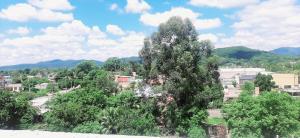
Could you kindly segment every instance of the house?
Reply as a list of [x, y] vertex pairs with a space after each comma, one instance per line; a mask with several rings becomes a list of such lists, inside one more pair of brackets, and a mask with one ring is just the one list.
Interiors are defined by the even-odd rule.
[[12, 81], [11, 76], [7, 75], [0, 75], [0, 88], [5, 88], [5, 86], [12, 83]]
[[119, 87], [124, 88], [128, 88], [130, 85], [131, 84], [135, 82], [136, 74], [134, 71], [132, 74], [132, 76], [125, 76], [115, 75], [115, 81], [118, 85]]
[[16, 92], [20, 92], [22, 89], [22, 84], [18, 83], [19, 84], [8, 84], [5, 86], [5, 90], [6, 89], [10, 91]]
[[273, 81], [274, 81], [277, 88], [282, 89], [286, 89], [290, 88], [299, 87], [299, 76], [295, 74], [287, 73], [274, 73], [273, 75], [272, 73]]
[[41, 90], [46, 89], [48, 85], [48, 83], [43, 83], [35, 85], [35, 88]]

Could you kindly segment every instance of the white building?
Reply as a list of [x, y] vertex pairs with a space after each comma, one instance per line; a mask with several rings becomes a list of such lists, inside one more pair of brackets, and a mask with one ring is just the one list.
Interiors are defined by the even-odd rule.
[[270, 74], [263, 68], [220, 68], [219, 71], [220, 75], [220, 79], [222, 84], [224, 87], [230, 85], [232, 85], [234, 81], [237, 85], [242, 85], [244, 82], [249, 81], [254, 81], [255, 78], [258, 73], [266, 74]]
[[18, 83], [19, 84], [8, 84], [4, 87], [7, 89], [11, 91], [18, 92], [20, 92], [22, 89], [22, 84]]

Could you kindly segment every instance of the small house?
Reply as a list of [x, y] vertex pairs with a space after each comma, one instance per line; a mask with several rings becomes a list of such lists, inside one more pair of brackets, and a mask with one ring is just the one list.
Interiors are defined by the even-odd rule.
[[8, 91], [18, 92], [22, 91], [22, 84], [18, 83], [16, 84], [7, 84], [5, 87], [5, 89], [10, 90]]

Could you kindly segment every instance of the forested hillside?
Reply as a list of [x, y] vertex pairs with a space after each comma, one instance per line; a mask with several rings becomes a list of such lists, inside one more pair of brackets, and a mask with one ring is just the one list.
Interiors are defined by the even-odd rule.
[[268, 70], [278, 72], [295, 70], [300, 70], [300, 66], [299, 57], [292, 56], [278, 55], [270, 52], [251, 49], [246, 47], [241, 46], [237, 46], [235, 47], [219, 48], [214, 50], [215, 54], [219, 57], [219, 59], [221, 66], [242, 67], [262, 67], [267, 69]]

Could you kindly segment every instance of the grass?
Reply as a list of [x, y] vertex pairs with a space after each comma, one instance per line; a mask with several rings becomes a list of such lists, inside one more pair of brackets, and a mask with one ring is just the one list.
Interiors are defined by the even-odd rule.
[[222, 118], [218, 118], [212, 117], [214, 118], [210, 117], [207, 119], [207, 124], [214, 125], [226, 125], [226, 121]]

